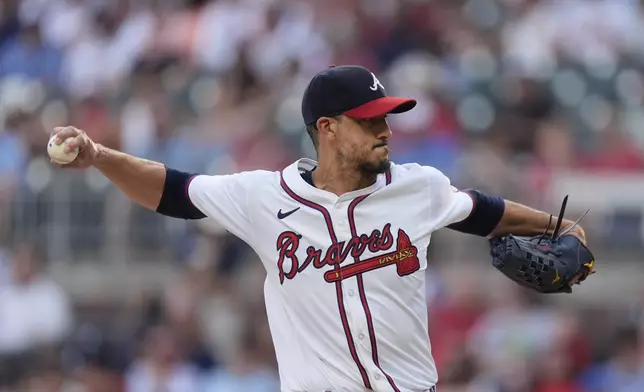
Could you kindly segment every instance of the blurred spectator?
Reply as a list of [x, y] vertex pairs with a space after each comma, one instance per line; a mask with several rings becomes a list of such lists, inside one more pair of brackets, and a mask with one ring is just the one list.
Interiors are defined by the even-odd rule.
[[219, 73], [224, 73], [230, 70], [238, 62], [240, 45], [261, 30], [264, 24], [263, 12], [265, 8], [261, 1], [256, 3], [260, 6], [253, 6], [249, 1], [236, 2], [228, 0], [210, 1], [201, 11], [196, 23], [194, 54], [197, 63], [209, 70]]
[[642, 360], [642, 350], [641, 337], [637, 328], [633, 326], [630, 326], [617, 329], [612, 343], [610, 356], [607, 361], [591, 367], [582, 375], [581, 382], [585, 391], [592, 392], [603, 392], [607, 391], [624, 392], [632, 392], [644, 390], [644, 370]]
[[616, 121], [611, 121], [610, 127], [604, 131], [600, 137], [601, 149], [592, 152], [581, 159], [581, 165], [589, 170], [600, 171], [616, 171], [623, 172], [640, 171], [644, 170], [644, 155], [641, 150], [633, 142], [625, 132], [618, 128]]
[[468, 351], [466, 346], [467, 338], [471, 331], [485, 311], [484, 299], [480, 295], [480, 289], [476, 276], [459, 271], [445, 278], [446, 293], [429, 309], [430, 333], [433, 354], [437, 367], [442, 379], [450, 381], [459, 377], [467, 367]]
[[529, 369], [541, 352], [551, 349], [557, 342], [555, 338], [563, 320], [554, 309], [540, 308], [531, 303], [532, 295], [516, 285], [509, 282], [499, 282], [494, 291], [490, 293], [491, 307], [478, 321], [468, 336], [468, 349], [472, 354], [476, 365], [481, 371], [483, 385], [495, 385], [502, 390], [524, 390], [530, 387], [532, 381]]
[[18, 15], [18, 0], [8, 0], [3, 2], [3, 11], [0, 15], [0, 45], [4, 45], [10, 38], [18, 34], [20, 27], [20, 21]]
[[251, 329], [251, 331], [246, 333], [242, 344], [240, 353], [232, 360], [230, 364], [215, 371], [205, 378], [204, 391], [214, 391], [231, 392], [238, 391], [261, 392], [277, 392], [280, 388], [279, 379], [275, 373], [275, 369], [271, 365], [273, 361], [270, 356], [272, 356], [272, 351], [266, 352], [264, 345], [261, 342], [268, 338]]
[[[139, 11], [135, 8], [121, 16], [111, 8], [107, 7], [91, 15], [93, 19], [88, 29], [71, 43], [65, 53], [62, 72], [65, 82], [65, 86], [72, 96], [82, 98], [119, 88], [142, 54], [152, 33], [153, 19], [149, 12]], [[87, 66], [94, 62], [102, 65], [97, 67]], [[122, 1], [119, 3], [127, 5], [129, 3]]]
[[[92, 8], [89, 3], [81, 0], [58, 0], [56, 1], [50, 1], [45, 12], [41, 12], [41, 18], [40, 22], [42, 34], [46, 41], [58, 48], [67, 48], [89, 31], [92, 17]], [[29, 8], [29, 1], [23, 1], [23, 7]], [[38, 13], [38, 11], [33, 12]]]
[[22, 379], [19, 385], [19, 390], [27, 392], [63, 392], [68, 391], [70, 386], [61, 363], [55, 356], [55, 353], [45, 352], [31, 358], [29, 363], [26, 368], [27, 370], [26, 376]]
[[71, 304], [68, 295], [44, 271], [44, 255], [34, 242], [23, 242], [16, 245], [12, 260], [13, 275], [10, 283], [0, 288], [0, 351], [0, 355], [6, 355], [17, 354], [42, 345], [54, 345], [62, 342], [69, 332], [73, 322]]
[[7, 116], [4, 126], [0, 128], [0, 238], [10, 235], [10, 214], [2, 214], [2, 211], [11, 211], [11, 202], [16, 198], [22, 178], [28, 162], [28, 155], [24, 137], [21, 133], [21, 129], [20, 125], [23, 115], [15, 113]]
[[35, 21], [31, 21], [23, 24], [17, 37], [11, 39], [4, 45], [0, 49], [0, 77], [13, 76], [19, 76], [39, 81], [48, 85], [57, 86], [60, 80], [61, 54], [58, 50], [42, 40], [40, 25]]
[[11, 262], [11, 256], [8, 250], [4, 247], [0, 247], [0, 288], [8, 284], [12, 281]]
[[574, 381], [574, 367], [571, 360], [571, 356], [567, 351], [568, 347], [564, 346], [558, 346], [552, 348], [539, 356], [537, 362], [538, 369], [535, 373], [534, 388], [533, 392], [583, 392], [582, 388]]
[[538, 352], [534, 360], [537, 368], [533, 374], [534, 392], [583, 392], [583, 389], [576, 379], [579, 371], [586, 368], [592, 360], [591, 348], [579, 320], [579, 315], [571, 311], [561, 317], [561, 321], [557, 330], [552, 338], [552, 342], [545, 349]]
[[167, 327], [162, 325], [153, 327], [147, 332], [143, 346], [143, 352], [141, 357], [133, 363], [126, 376], [126, 387], [125, 392], [155, 392], [159, 390], [164, 390], [170, 392], [200, 392], [198, 372], [196, 368], [185, 361], [181, 347], [177, 343], [176, 337], [173, 331]]
[[[200, 317], [200, 310], [202, 302], [210, 289], [213, 282], [211, 271], [204, 268], [193, 267], [167, 287], [164, 299], [163, 317], [169, 326], [175, 331], [177, 339], [185, 350], [186, 359], [203, 371], [209, 371], [218, 366], [220, 361], [217, 357], [218, 352], [209, 347]], [[235, 341], [235, 336], [230, 336], [231, 341]]]

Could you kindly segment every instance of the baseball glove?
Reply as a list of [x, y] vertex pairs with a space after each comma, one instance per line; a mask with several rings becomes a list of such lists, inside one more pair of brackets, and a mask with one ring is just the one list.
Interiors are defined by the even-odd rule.
[[[564, 199], [554, 232], [549, 236], [545, 234], [534, 237], [522, 237], [510, 235], [504, 237], [490, 239], [491, 251], [494, 266], [506, 276], [520, 285], [537, 291], [541, 293], [571, 293], [573, 284], [579, 284], [594, 272], [595, 259], [592, 253], [576, 236], [566, 234], [587, 214], [582, 215], [573, 225], [564, 232], [559, 233], [568, 197], [567, 195]], [[548, 227], [552, 221], [551, 217]]]

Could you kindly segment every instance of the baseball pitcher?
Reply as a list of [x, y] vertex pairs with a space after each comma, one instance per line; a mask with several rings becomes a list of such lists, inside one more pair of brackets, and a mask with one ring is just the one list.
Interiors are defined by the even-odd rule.
[[515, 282], [543, 293], [567, 292], [593, 272], [594, 259], [585, 244], [585, 235], [578, 223], [563, 219], [563, 208], [557, 220], [550, 214], [474, 190], [457, 190], [438, 169], [413, 163], [395, 164], [389, 160], [388, 144], [392, 134], [386, 116], [414, 109], [416, 100], [388, 96], [376, 75], [361, 66], [330, 67], [313, 77], [302, 98], [302, 117], [317, 152], [317, 160], [300, 159], [278, 172], [259, 170], [216, 176], [185, 173], [155, 162], [118, 152], [93, 142], [82, 130], [69, 126], [54, 129], [58, 144], [71, 137], [66, 149], [79, 149], [79, 155], [68, 167], [95, 167], [135, 202], [166, 216], [183, 219], [213, 219], [251, 246], [261, 259], [267, 273], [264, 287], [266, 308], [277, 357], [282, 392], [435, 391], [438, 380], [429, 338], [425, 291], [426, 252], [433, 232], [445, 227], [490, 239], [493, 265]]

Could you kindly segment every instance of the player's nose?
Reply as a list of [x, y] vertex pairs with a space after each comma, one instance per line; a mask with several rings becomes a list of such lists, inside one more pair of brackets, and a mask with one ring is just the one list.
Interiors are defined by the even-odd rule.
[[392, 132], [388, 124], [386, 122], [378, 131], [376, 135], [377, 139], [388, 139], [392, 136]]

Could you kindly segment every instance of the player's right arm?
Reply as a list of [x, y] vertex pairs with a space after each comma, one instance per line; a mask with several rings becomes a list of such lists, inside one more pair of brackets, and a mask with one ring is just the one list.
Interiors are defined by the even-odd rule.
[[93, 166], [98, 170], [130, 198], [139, 205], [154, 210], [159, 206], [164, 189], [166, 177], [166, 167], [161, 163], [147, 160], [114, 150], [93, 142], [89, 136], [82, 130], [70, 126], [55, 128], [53, 134], [57, 136], [55, 143], [60, 144], [70, 137], [75, 139], [67, 144], [67, 152], [77, 147], [80, 149], [78, 157], [71, 163], [63, 167], [85, 168]]
[[83, 131], [73, 127], [64, 127], [53, 130], [57, 137], [56, 143], [60, 143], [70, 137], [75, 139], [66, 147], [71, 150], [78, 146], [80, 150], [79, 156], [70, 164], [64, 166], [83, 168], [93, 166], [97, 169], [131, 199], [139, 205], [167, 216], [184, 219], [199, 219], [207, 217], [212, 218], [232, 233], [244, 240], [249, 239], [251, 227], [248, 206], [248, 197], [252, 184], [257, 185], [257, 179], [263, 172], [250, 172], [218, 176], [200, 175], [178, 171], [167, 167], [161, 163], [140, 158], [108, 148], [92, 141]]

